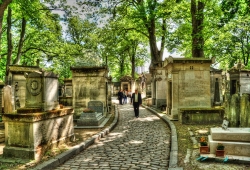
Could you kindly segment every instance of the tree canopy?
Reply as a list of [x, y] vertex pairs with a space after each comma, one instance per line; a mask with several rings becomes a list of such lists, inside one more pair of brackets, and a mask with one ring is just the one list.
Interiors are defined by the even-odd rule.
[[0, 71], [0, 79], [4, 81], [8, 74], [8, 65], [14, 64], [32, 66], [40, 62], [40, 66], [46, 69], [54, 72], [60, 75], [60, 80], [71, 77], [70, 67], [80, 65], [107, 65], [110, 70], [111, 76], [116, 80], [125, 75], [130, 75], [136, 79], [135, 67], [144, 65], [147, 62], [158, 62], [164, 60], [164, 50], [171, 53], [176, 52], [185, 57], [203, 57], [208, 58], [215, 57], [221, 69], [227, 69], [232, 67], [237, 61], [241, 61], [248, 68], [250, 68], [249, 59], [250, 52], [249, 35], [249, 4], [248, 0], [195, 0], [189, 1], [177, 0], [142, 0], [138, 1], [130, 0], [108, 0], [104, 1], [88, 0], [69, 1], [63, 0], [46, 0], [42, 1], [36, 0], [29, 1], [21, 0], [1, 0], [0, 5], [0, 64], [2, 69]]

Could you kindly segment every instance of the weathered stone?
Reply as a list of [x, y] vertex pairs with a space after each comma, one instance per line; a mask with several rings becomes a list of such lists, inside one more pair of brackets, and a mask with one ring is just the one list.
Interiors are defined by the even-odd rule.
[[8, 85], [3, 88], [3, 93], [4, 109], [4, 113], [12, 113], [13, 111], [13, 107], [12, 94], [12, 90], [11, 86]]
[[100, 101], [89, 101], [88, 104], [88, 108], [89, 108], [93, 110], [98, 113], [102, 113], [103, 115], [104, 109], [104, 104]]
[[207, 108], [209, 109], [203, 108], [182, 108], [180, 111], [179, 121], [184, 124], [210, 124], [221, 123], [224, 117], [224, 110], [220, 108]]
[[107, 102], [107, 95], [108, 69], [105, 67], [71, 67], [72, 73], [72, 79], [73, 95], [72, 104], [75, 111], [75, 118], [79, 118], [83, 110], [86, 108], [89, 101], [95, 100], [103, 102], [104, 106], [104, 115], [106, 115], [108, 105]]
[[[37, 66], [26, 66], [14, 65], [10, 65], [9, 68], [10, 79], [10, 83], [12, 87], [12, 92], [14, 100], [14, 108], [12, 109], [16, 110], [17, 108], [21, 108], [25, 107], [26, 91], [26, 80], [25, 75], [27, 75], [29, 73], [37, 71], [42, 71], [42, 69]], [[16, 89], [16, 84], [18, 84], [18, 89]], [[20, 106], [17, 105], [19, 104]]]
[[58, 104], [58, 89], [59, 85], [58, 80], [58, 76], [55, 74], [51, 72], [31, 72], [33, 73], [29, 73], [26, 77], [27, 78], [26, 87], [26, 100], [25, 107], [30, 108], [42, 108], [43, 111], [55, 109], [59, 107]]
[[26, 159], [33, 159], [37, 160], [49, 149], [55, 146], [68, 140], [74, 136], [73, 119], [73, 109], [66, 109], [62, 110], [56, 110], [45, 112], [38, 113], [20, 114], [3, 114], [3, 120], [5, 123], [5, 134], [9, 137], [4, 140], [6, 145], [3, 150], [3, 157], [16, 157]]
[[5, 146], [3, 150], [3, 156], [8, 158], [9, 157], [16, 157], [24, 159], [33, 159], [37, 160], [41, 158], [45, 152], [61, 143], [64, 143], [65, 141], [73, 139], [74, 135], [73, 114], [73, 109], [71, 108], [57, 109], [58, 103], [58, 76], [52, 73], [43, 71], [41, 72], [32, 72], [26, 74], [26, 98], [25, 107], [17, 109], [17, 114], [11, 113], [5, 113], [3, 116], [3, 120], [5, 124], [5, 132], [6, 136], [8, 136], [5, 140]]
[[230, 119], [228, 119], [230, 123], [229, 126], [232, 127], [237, 127], [239, 126], [240, 116], [240, 98], [239, 94], [235, 94], [233, 95], [232, 96], [230, 106]]
[[173, 119], [178, 119], [179, 113], [179, 109], [184, 108], [211, 108], [211, 101], [210, 78], [210, 66], [214, 61], [210, 59], [200, 58], [176, 58], [170, 57], [165, 59], [164, 64], [165, 69], [166, 67], [167, 83], [167, 114]]
[[87, 113], [83, 112], [80, 117], [77, 121], [77, 126], [98, 126], [102, 123], [105, 118], [102, 114], [103, 113], [96, 113], [98, 112], [92, 113]]
[[152, 82], [151, 86], [152, 96], [152, 104], [155, 105], [156, 108], [160, 108], [162, 105], [166, 105], [167, 100], [166, 99], [167, 95], [166, 74], [165, 68], [163, 66], [163, 62], [158, 62], [154, 64], [153, 67], [151, 67], [150, 71], [152, 75]]
[[250, 112], [247, 112], [246, 110], [250, 100], [250, 98], [249, 94], [242, 94], [240, 101], [240, 126], [243, 127], [248, 127], [248, 123], [250, 124], [250, 122], [248, 122], [248, 118]]

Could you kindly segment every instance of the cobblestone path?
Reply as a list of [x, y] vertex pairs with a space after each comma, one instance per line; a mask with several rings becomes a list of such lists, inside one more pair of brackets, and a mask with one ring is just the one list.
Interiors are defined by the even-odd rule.
[[114, 129], [107, 135], [103, 138], [101, 138], [99, 142], [92, 145], [77, 155], [60, 166], [55, 169], [58, 170], [89, 170], [96, 169], [100, 170], [104, 169], [108, 170], [125, 169], [123, 170], [134, 169], [151, 169], [166, 170], [168, 166], [170, 150], [170, 128], [159, 118], [145, 108], [140, 107], [140, 117], [135, 119], [134, 115], [132, 105], [127, 104], [125, 105], [119, 105], [118, 108], [120, 112], [120, 115], [118, 123]]

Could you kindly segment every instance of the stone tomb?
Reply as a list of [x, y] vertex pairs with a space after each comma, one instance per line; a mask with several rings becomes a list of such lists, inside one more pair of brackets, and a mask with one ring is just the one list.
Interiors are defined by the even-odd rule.
[[211, 104], [210, 73], [210, 66], [214, 61], [213, 59], [197, 58], [175, 58], [171, 57], [166, 58], [164, 62], [164, 66], [166, 70], [167, 84], [167, 91], [166, 89], [167, 95], [167, 107], [166, 112], [168, 116], [172, 119], [181, 119], [180, 109], [185, 109], [200, 108], [204, 109], [205, 108], [211, 108]]
[[15, 110], [19, 108], [25, 107], [26, 91], [26, 79], [24, 75], [33, 72], [38, 71], [42, 71], [42, 69], [37, 66], [24, 66], [14, 65], [10, 65], [8, 68], [10, 73], [9, 78], [9, 82], [12, 87], [13, 101], [14, 105], [13, 106], [14, 110]]
[[103, 114], [106, 116], [108, 105], [108, 97], [107, 99], [108, 93], [108, 68], [106, 67], [101, 67], [93, 66], [95, 67], [87, 66], [84, 66], [80, 67], [71, 67], [72, 73], [72, 92], [73, 90], [72, 99], [72, 105], [75, 111], [74, 116], [75, 120], [79, 118], [82, 112], [87, 106], [88, 102], [94, 100], [103, 102], [104, 106], [104, 110]]
[[224, 145], [225, 147], [225, 155], [229, 155], [244, 156], [250, 157], [250, 128], [227, 128], [226, 130], [222, 128], [211, 128], [210, 131], [211, 135], [208, 136], [209, 145], [211, 154], [215, 154], [216, 148], [218, 144], [219, 143]]
[[[33, 72], [26, 75], [26, 96], [25, 107], [28, 108], [41, 108], [43, 111], [50, 110], [58, 108], [58, 91], [59, 87], [58, 76], [55, 74], [51, 72]], [[26, 99], [28, 98], [29, 100]]]
[[80, 117], [77, 121], [77, 126], [98, 126], [104, 121], [105, 117], [103, 114], [104, 110], [104, 104], [100, 101], [89, 101], [88, 104], [88, 108], [94, 111], [95, 112], [83, 112]]
[[43, 72], [39, 73], [34, 72], [26, 76], [26, 102], [24, 108], [17, 109], [17, 112], [13, 113], [3, 114], [3, 120], [5, 124], [5, 132], [6, 136], [5, 141], [5, 146], [3, 149], [3, 157], [8, 158], [15, 157], [24, 159], [39, 160], [41, 159], [45, 152], [54, 147], [58, 146], [58, 145], [74, 138], [73, 113], [73, 109], [71, 108], [57, 109], [57, 103], [58, 93], [58, 80], [56, 76], [52, 73]]

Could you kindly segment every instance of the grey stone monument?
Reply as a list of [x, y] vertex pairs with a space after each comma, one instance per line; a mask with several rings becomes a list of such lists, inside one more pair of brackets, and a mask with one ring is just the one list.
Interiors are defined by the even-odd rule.
[[104, 112], [104, 104], [100, 101], [89, 101], [88, 104], [88, 109], [91, 111], [83, 111], [80, 117], [77, 121], [77, 126], [98, 126], [104, 121], [105, 117], [103, 114]]

